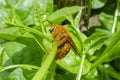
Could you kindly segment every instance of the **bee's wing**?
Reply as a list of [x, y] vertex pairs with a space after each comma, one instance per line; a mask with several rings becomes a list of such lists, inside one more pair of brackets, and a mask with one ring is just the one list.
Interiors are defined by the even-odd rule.
[[75, 45], [75, 44], [72, 39], [68, 39], [69, 42], [74, 50], [75, 51], [77, 51], [77, 49]]
[[71, 35], [65, 34], [64, 35], [64, 36], [70, 44], [74, 50], [76, 52], [77, 52], [77, 48], [76, 48], [75, 44], [70, 36]]
[[77, 48], [74, 42], [70, 36], [70, 39], [68, 39], [69, 43], [70, 43], [75, 54], [80, 56], [80, 53]]

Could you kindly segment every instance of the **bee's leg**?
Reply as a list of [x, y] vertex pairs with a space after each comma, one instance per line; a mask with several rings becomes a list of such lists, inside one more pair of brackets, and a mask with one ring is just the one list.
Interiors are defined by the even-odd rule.
[[61, 38], [65, 38], [61, 35], [63, 34], [60, 34], [60, 33], [56, 35], [55, 40], [58, 40], [56, 41], [63, 39]]
[[61, 46], [59, 49], [58, 47], [57, 53], [55, 57], [56, 61], [57, 60], [62, 58], [61, 49], [62, 51]]
[[71, 47], [70, 43], [66, 42], [62, 48], [62, 51], [64, 57], [68, 52], [69, 52]]
[[62, 39], [57, 41], [57, 46], [59, 47], [64, 44], [67, 40], [66, 38], [62, 38]]

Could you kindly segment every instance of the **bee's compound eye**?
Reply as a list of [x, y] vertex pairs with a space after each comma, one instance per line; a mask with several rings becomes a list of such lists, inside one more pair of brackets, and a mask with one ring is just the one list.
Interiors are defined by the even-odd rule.
[[54, 26], [50, 27], [49, 31], [52, 32], [54, 30]]

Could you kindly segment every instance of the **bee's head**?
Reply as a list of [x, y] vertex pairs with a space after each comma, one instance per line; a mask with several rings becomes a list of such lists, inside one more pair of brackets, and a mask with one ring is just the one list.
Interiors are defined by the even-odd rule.
[[55, 29], [55, 25], [52, 25], [49, 30], [51, 32]]

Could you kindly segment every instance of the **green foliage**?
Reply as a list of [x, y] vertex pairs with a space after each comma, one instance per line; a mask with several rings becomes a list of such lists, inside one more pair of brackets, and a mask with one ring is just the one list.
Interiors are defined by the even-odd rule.
[[[71, 7], [70, 8], [68, 7], [63, 8], [53, 13], [49, 16], [48, 15], [48, 20], [55, 22], [53, 23], [60, 23], [64, 21], [65, 20], [65, 16], [70, 15], [71, 15], [77, 12], [81, 9], [83, 9], [83, 7], [75, 6]], [[56, 22], [56, 21], [57, 21], [58, 22]]]
[[[89, 21], [92, 11], [91, 9], [95, 9], [102, 12], [97, 14], [97, 16], [101, 25], [99, 26], [101, 29], [96, 28], [92, 33], [87, 30], [86, 31], [92, 35], [87, 36], [88, 34], [80, 31], [79, 27], [79, 23], [81, 19], [82, 14], [82, 10], [86, 8], [85, 6], [76, 6], [66, 7], [56, 10], [54, 9], [55, 5], [53, 0], [1, 0], [0, 3], [0, 80], [76, 80], [119, 80], [120, 78], [119, 76], [120, 68], [119, 62], [120, 58], [120, 30], [119, 25], [120, 27], [119, 10], [120, 6], [119, 4], [119, 0], [116, 0], [117, 3], [113, 2], [117, 5], [115, 11], [111, 12], [115, 14], [112, 14], [103, 10], [103, 9], [107, 4], [111, 0], [88, 0], [88, 11], [86, 24], [86, 28], [88, 27]], [[68, 53], [65, 57], [59, 60], [55, 60], [55, 56], [57, 51], [57, 46], [53, 44], [53, 40], [52, 36], [49, 31], [50, 26], [51, 26], [49, 22], [56, 24], [63, 24], [70, 34], [74, 45], [72, 49]]]
[[26, 80], [24, 76], [23, 75], [23, 71], [22, 70], [18, 68], [19, 69], [17, 69], [10, 73], [7, 79], [8, 80], [18, 80], [16, 79], [22, 80]]
[[102, 23], [103, 24], [105, 25], [103, 27], [109, 30], [113, 29], [112, 28], [113, 20], [113, 15], [105, 14], [106, 13], [102, 13], [99, 15], [99, 19]]
[[99, 8], [103, 7], [107, 1], [108, 0], [92, 0], [92, 8], [96, 9]]

